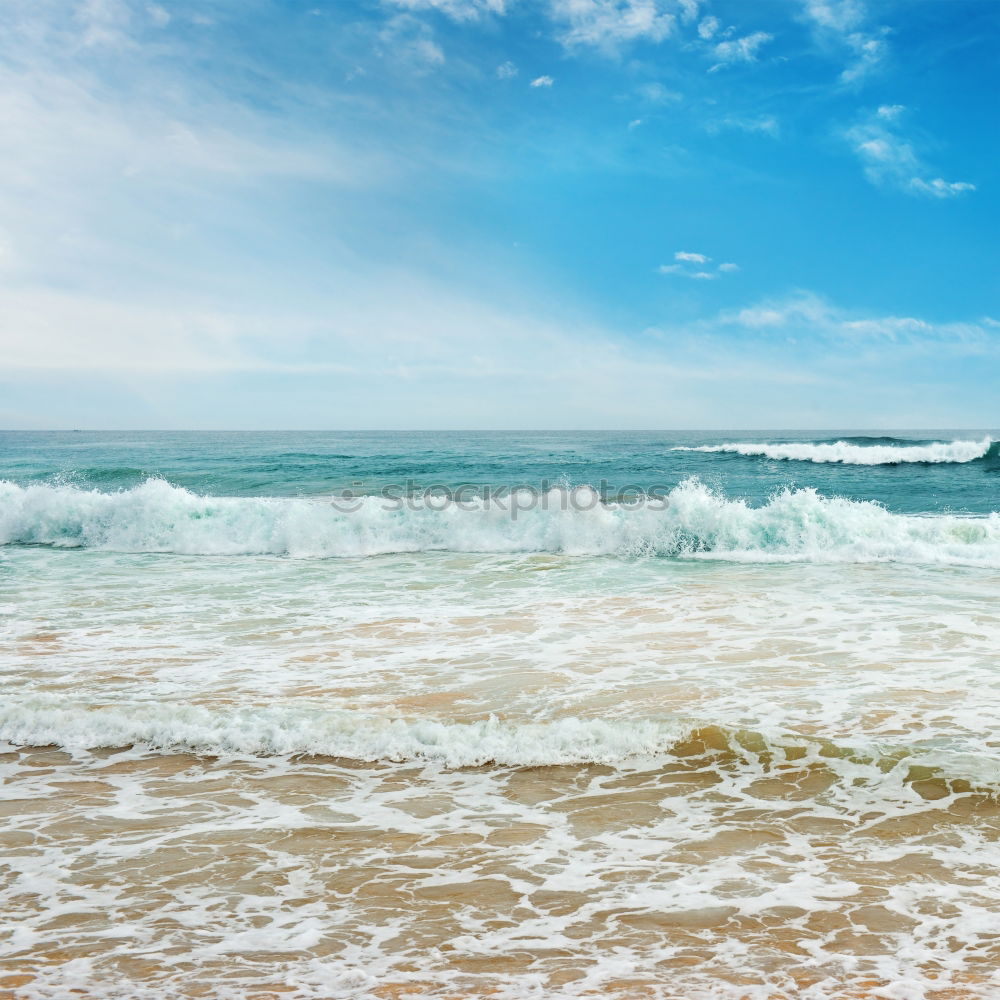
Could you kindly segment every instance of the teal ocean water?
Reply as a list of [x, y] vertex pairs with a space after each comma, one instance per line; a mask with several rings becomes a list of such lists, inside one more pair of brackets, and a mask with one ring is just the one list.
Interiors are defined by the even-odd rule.
[[0, 477], [19, 485], [44, 484], [110, 491], [131, 489], [154, 477], [201, 495], [252, 497], [316, 497], [347, 489], [374, 494], [389, 486], [414, 491], [439, 486], [455, 489], [465, 484], [539, 488], [546, 484], [605, 486], [604, 493], [630, 489], [672, 488], [691, 476], [729, 497], [761, 503], [783, 488], [811, 488], [826, 496], [875, 501], [894, 511], [910, 513], [990, 513], [997, 507], [1000, 466], [1000, 430], [902, 432], [894, 437], [874, 432], [671, 433], [667, 432], [361, 432], [0, 432]]
[[0, 987], [24, 998], [265, 998], [544, 997], [953, 1000], [1000, 995], [996, 915], [1000, 902], [1000, 431], [897, 432], [361, 433], [2, 432], [0, 441], [0, 769], [4, 783], [0, 900], [13, 931], [0, 938]]

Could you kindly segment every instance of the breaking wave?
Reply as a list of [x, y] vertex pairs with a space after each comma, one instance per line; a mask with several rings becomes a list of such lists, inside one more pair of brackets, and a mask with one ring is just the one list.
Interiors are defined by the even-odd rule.
[[393, 718], [348, 711], [275, 706], [221, 710], [166, 704], [138, 704], [119, 707], [63, 706], [41, 698], [0, 706], [0, 738], [17, 745], [56, 745], [67, 748], [115, 747], [138, 744], [161, 750], [269, 755], [305, 754], [331, 756], [368, 762], [423, 760], [453, 767], [476, 766], [491, 763], [518, 766], [596, 762], [611, 763], [637, 756], [664, 752], [687, 735], [691, 728], [680, 723], [643, 721], [610, 722], [569, 718], [546, 723], [513, 724], [493, 718], [469, 723]]
[[71, 751], [136, 746], [159, 751], [270, 756], [326, 756], [365, 762], [425, 762], [451, 768], [492, 766], [531, 767], [582, 764], [624, 765], [636, 758], [714, 756], [720, 763], [744, 761], [758, 767], [771, 762], [844, 771], [848, 778], [901, 788], [906, 782], [941, 778], [983, 788], [1000, 788], [1000, 765], [992, 755], [919, 746], [854, 746], [789, 732], [769, 733], [684, 719], [620, 719], [564, 718], [541, 722], [511, 722], [494, 717], [466, 723], [429, 719], [408, 719], [316, 707], [268, 706], [222, 709], [164, 703], [135, 703], [116, 707], [88, 705], [37, 697], [0, 704], [0, 739], [14, 746], [57, 746]]
[[718, 445], [678, 446], [670, 450], [708, 453], [728, 453], [751, 457], [764, 457], [774, 460], [781, 460], [875, 466], [914, 463], [938, 464], [945, 463], [966, 463], [981, 459], [997, 452], [996, 443], [985, 437], [980, 441], [957, 440], [949, 443], [940, 442], [916, 445], [898, 444], [858, 444], [842, 440], [830, 443], [727, 443]]
[[0, 543], [194, 555], [271, 555], [304, 558], [355, 557], [398, 552], [561, 553], [569, 555], [655, 556], [743, 561], [869, 562], [884, 561], [1000, 567], [1000, 514], [915, 516], [893, 513], [876, 503], [824, 497], [812, 489], [783, 490], [760, 507], [719, 495], [692, 478], [662, 497], [645, 498], [641, 504], [603, 503], [589, 487], [543, 493], [515, 493], [506, 500], [476, 498], [460, 505], [426, 500], [399, 503], [378, 497], [358, 498], [349, 512], [323, 500], [215, 497], [200, 496], [161, 480], [149, 480], [133, 489], [110, 493], [65, 486], [0, 484]]

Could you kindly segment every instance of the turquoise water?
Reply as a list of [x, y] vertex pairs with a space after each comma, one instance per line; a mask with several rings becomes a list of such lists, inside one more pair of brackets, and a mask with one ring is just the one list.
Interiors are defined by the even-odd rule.
[[545, 483], [602, 486], [606, 494], [631, 489], [671, 488], [693, 475], [730, 498], [743, 497], [758, 505], [782, 487], [813, 488], [825, 496], [878, 501], [892, 511], [912, 513], [962, 512], [984, 514], [1000, 507], [1000, 454], [994, 442], [984, 456], [968, 461], [906, 461], [899, 464], [862, 465], [747, 457], [737, 454], [674, 451], [679, 447], [715, 446], [729, 442], [800, 442], [822, 444], [842, 441], [857, 447], [913, 448], [936, 442], [997, 440], [1000, 431], [969, 430], [901, 433], [816, 432], [506, 432], [491, 433], [433, 432], [0, 432], [0, 478], [17, 483], [61, 483], [105, 491], [131, 488], [154, 476], [200, 494], [220, 496], [321, 496], [344, 488], [373, 494], [390, 485], [418, 490], [440, 485], [453, 489], [463, 484], [538, 488]]

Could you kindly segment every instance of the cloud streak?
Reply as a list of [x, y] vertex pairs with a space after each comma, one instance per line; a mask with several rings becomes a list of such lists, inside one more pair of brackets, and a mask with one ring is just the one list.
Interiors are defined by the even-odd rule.
[[722, 275], [734, 273], [740, 270], [739, 266], [732, 262], [724, 262], [716, 266], [711, 266], [712, 258], [700, 252], [684, 251], [677, 251], [674, 255], [674, 263], [661, 265], [657, 269], [658, 273], [666, 275], [674, 275], [700, 281], [711, 281]]
[[706, 122], [705, 129], [709, 134], [716, 135], [724, 131], [738, 131], [753, 134], [763, 134], [777, 139], [780, 133], [780, 127], [776, 118], [772, 116], [746, 117], [734, 116], [727, 116]]
[[863, 166], [866, 178], [875, 185], [891, 187], [908, 194], [943, 199], [955, 197], [976, 190], [975, 184], [964, 181], [947, 181], [940, 177], [934, 177], [917, 152], [913, 144], [902, 133], [900, 120], [906, 109], [900, 105], [884, 105], [845, 132], [845, 139]]
[[716, 72], [728, 66], [741, 63], [747, 64], [757, 62], [759, 51], [764, 45], [773, 40], [773, 35], [763, 31], [757, 31], [739, 38], [723, 41], [714, 45], [711, 50], [712, 55], [716, 60], [715, 64], [709, 68], [709, 72]]
[[723, 326], [741, 328], [763, 336], [802, 337], [855, 347], [863, 344], [905, 346], [919, 350], [943, 350], [953, 354], [976, 356], [1000, 354], [1000, 337], [988, 321], [935, 323], [918, 317], [894, 315], [873, 315], [843, 308], [814, 293], [799, 292], [785, 298], [767, 300], [736, 310], [721, 313], [717, 321]]

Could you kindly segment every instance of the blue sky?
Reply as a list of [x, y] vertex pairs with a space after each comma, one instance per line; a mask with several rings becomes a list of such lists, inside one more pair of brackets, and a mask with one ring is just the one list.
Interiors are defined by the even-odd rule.
[[1000, 351], [1000, 257], [996, 251], [1000, 5], [990, 0], [377, 0], [333, 3], [284, 0], [2, 0], [5, 27], [0, 46], [0, 424], [8, 427], [559, 428], [995, 427]]

